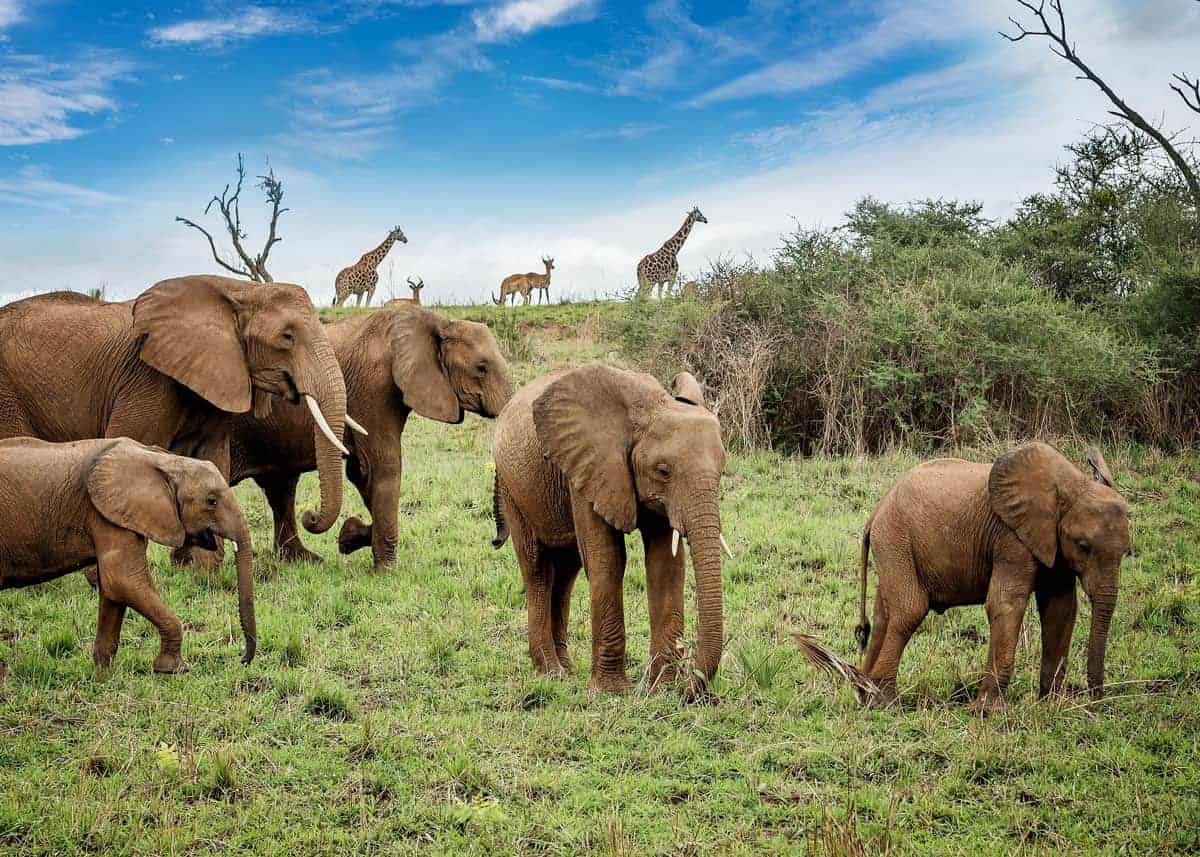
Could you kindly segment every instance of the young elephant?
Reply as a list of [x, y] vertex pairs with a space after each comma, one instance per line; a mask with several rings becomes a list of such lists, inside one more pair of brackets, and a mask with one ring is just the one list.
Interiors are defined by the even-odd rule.
[[[402, 466], [401, 439], [410, 411], [440, 422], [461, 423], [465, 410], [495, 418], [513, 393], [507, 364], [491, 331], [484, 324], [445, 318], [433, 312], [415, 308], [384, 308], [368, 315], [354, 317], [325, 327], [346, 382], [347, 396], [366, 433], [344, 435], [351, 454], [346, 465], [347, 474], [370, 510], [372, 525], [351, 516], [339, 534], [339, 549], [344, 555], [370, 545], [377, 571], [393, 562], [397, 540], [397, 517]], [[266, 419], [237, 418], [231, 437], [232, 485], [252, 476], [264, 491], [274, 516], [275, 550], [285, 560], [320, 561], [320, 557], [303, 547], [295, 526], [295, 490], [301, 474], [316, 467], [312, 416], [306, 408], [278, 402]]]
[[155, 625], [160, 635], [160, 651], [153, 664], [156, 672], [173, 673], [185, 670], [180, 654], [182, 625], [157, 593], [146, 559], [147, 539], [176, 549], [188, 544], [215, 551], [219, 539], [231, 539], [236, 545], [239, 612], [246, 645], [243, 663], [253, 659], [256, 645], [251, 542], [247, 525], [236, 499], [215, 466], [209, 462], [172, 455], [125, 438], [56, 443], [27, 438], [0, 441], [0, 561], [0, 588], [16, 588], [37, 584], [98, 563], [99, 619], [93, 655], [96, 666], [108, 667], [116, 651], [126, 607], [131, 607]]
[[[1051, 446], [1032, 442], [1005, 455], [990, 465], [945, 458], [924, 463], [903, 476], [887, 493], [870, 516], [862, 540], [862, 554], [859, 640], [867, 649], [862, 671], [881, 689], [883, 702], [896, 699], [896, 676], [903, 649], [930, 609], [940, 613], [953, 606], [985, 603], [990, 627], [989, 656], [975, 705], [980, 714], [1002, 705], [1024, 614], [1031, 593], [1036, 597], [1042, 628], [1040, 696], [1064, 690], [1068, 652], [1076, 615], [1076, 578], [1093, 604], [1086, 673], [1093, 698], [1102, 696], [1106, 641], [1117, 597], [1120, 563], [1129, 543], [1127, 503], [1113, 488], [1113, 479], [1099, 451], [1089, 452], [1094, 482]], [[868, 551], [873, 552], [879, 569], [873, 633], [865, 615]]]
[[682, 646], [684, 559], [677, 549], [681, 534], [690, 545], [696, 580], [698, 627], [697, 667], [709, 678], [717, 671], [723, 643], [719, 484], [726, 460], [718, 420], [706, 409], [698, 383], [686, 372], [676, 377], [671, 393], [650, 376], [595, 364], [545, 375], [519, 391], [498, 419], [495, 434], [497, 549], [510, 533], [526, 586], [529, 654], [537, 671], [558, 676], [572, 668], [566, 645], [571, 589], [582, 563], [586, 570], [590, 592], [592, 639], [591, 688], [608, 691], [627, 690], [622, 582], [626, 563], [624, 534], [639, 528], [645, 548], [651, 639], [650, 684], [672, 679]]

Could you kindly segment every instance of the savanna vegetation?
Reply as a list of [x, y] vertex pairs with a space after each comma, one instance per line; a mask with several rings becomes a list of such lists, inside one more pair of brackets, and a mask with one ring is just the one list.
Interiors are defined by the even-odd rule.
[[[459, 427], [413, 419], [407, 433], [398, 566], [374, 576], [367, 552], [340, 558], [332, 532], [307, 542], [327, 559], [322, 565], [280, 566], [267, 557], [271, 517], [253, 485], [238, 487], [261, 553], [258, 569], [259, 657], [243, 667], [230, 563], [214, 578], [170, 566], [165, 549], [152, 549], [158, 585], [184, 622], [189, 675], [166, 678], [150, 674], [158, 637], [147, 621], [130, 616], [113, 669], [101, 676], [90, 663], [97, 600], [80, 574], [32, 589], [0, 592], [0, 731], [0, 851], [16, 854], [214, 854], [241, 851], [302, 854], [983, 853], [1141, 853], [1200, 850], [1200, 654], [1200, 551], [1193, 532], [1200, 509], [1200, 456], [1124, 443], [1107, 447], [1109, 460], [1132, 507], [1134, 555], [1126, 560], [1108, 660], [1109, 695], [1037, 702], [1038, 625], [1030, 610], [1006, 714], [978, 721], [967, 706], [983, 665], [988, 627], [980, 607], [929, 616], [901, 667], [901, 707], [868, 712], [804, 662], [788, 640], [791, 630], [810, 630], [849, 658], [856, 615], [858, 534], [869, 509], [893, 479], [919, 459], [906, 449], [875, 457], [797, 457], [762, 449], [731, 455], [722, 510], [737, 558], [724, 566], [728, 650], [716, 681], [717, 705], [685, 706], [676, 692], [588, 697], [588, 590], [577, 586], [570, 630], [577, 672], [563, 682], [536, 677], [525, 653], [523, 592], [512, 550], [492, 551], [490, 424], [470, 417]], [[700, 323], [709, 305], [657, 307], [580, 304], [525, 309], [443, 308], [492, 322], [509, 352], [518, 384], [569, 361], [620, 358], [639, 321], [660, 312]], [[633, 673], [644, 667], [649, 640], [640, 544], [632, 539], [626, 603]], [[1074, 643], [1072, 685], [1081, 685], [1087, 607]], [[312, 475], [302, 483], [301, 508], [316, 500]], [[984, 459], [996, 450], [979, 445], [961, 454]], [[346, 514], [364, 514], [349, 490]], [[1047, 299], [1029, 283], [1011, 289]]]

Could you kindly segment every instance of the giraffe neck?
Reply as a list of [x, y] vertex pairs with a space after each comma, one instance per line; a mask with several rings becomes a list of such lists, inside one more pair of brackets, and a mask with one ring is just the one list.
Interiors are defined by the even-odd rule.
[[663, 249], [667, 251], [671, 256], [677, 255], [688, 236], [695, 222], [693, 216], [689, 213], [679, 230], [664, 244]]
[[376, 268], [389, 251], [395, 240], [393, 236], [389, 235], [377, 248], [365, 254], [360, 261], [360, 264], [366, 265], [373, 269]]

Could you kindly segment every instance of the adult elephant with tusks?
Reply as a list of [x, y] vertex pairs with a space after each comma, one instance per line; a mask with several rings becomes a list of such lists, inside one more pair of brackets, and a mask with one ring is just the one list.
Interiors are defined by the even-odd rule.
[[721, 550], [728, 550], [721, 532], [719, 493], [725, 457], [718, 420], [705, 406], [701, 388], [690, 374], [680, 373], [668, 391], [651, 376], [594, 364], [550, 374], [519, 390], [499, 417], [494, 435], [496, 548], [511, 535], [526, 586], [529, 654], [537, 671], [558, 676], [572, 668], [566, 645], [571, 589], [581, 565], [586, 569], [590, 594], [592, 638], [591, 688], [619, 692], [631, 686], [625, 671], [625, 633], [622, 588], [626, 559], [624, 535], [638, 529], [644, 542], [651, 639], [648, 686], [660, 686], [691, 670], [682, 664], [684, 560], [680, 539], [687, 541], [694, 568], [698, 627], [695, 667], [706, 680], [717, 671], [723, 648]]
[[[123, 436], [182, 455], [212, 461], [224, 477], [229, 477], [229, 428], [231, 415], [251, 411], [258, 417], [267, 417], [276, 398], [307, 404], [315, 417], [320, 494], [320, 509], [304, 513], [304, 525], [313, 533], [330, 529], [339, 514], [342, 500], [341, 456], [345, 449], [341, 438], [347, 421], [345, 385], [338, 364], [308, 294], [300, 286], [281, 283], [256, 284], [218, 276], [197, 275], [162, 280], [129, 302], [99, 302], [72, 292], [49, 293], [16, 302], [0, 309], [0, 437], [28, 436], [56, 442]], [[220, 556], [196, 549], [196, 563], [211, 568]], [[175, 552], [176, 562], [192, 558], [188, 547]]]

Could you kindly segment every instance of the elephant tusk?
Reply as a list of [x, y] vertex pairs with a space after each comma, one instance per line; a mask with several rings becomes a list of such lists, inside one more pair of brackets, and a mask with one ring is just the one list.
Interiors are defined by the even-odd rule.
[[734, 559], [734, 556], [723, 535], [724, 534], [720, 534], [720, 543], [730, 559]]
[[671, 551], [673, 557], [677, 556], [680, 538], [680, 534], [677, 529], [673, 529]]
[[350, 455], [349, 451], [339, 439], [334, 434], [326, 419], [322, 413], [318, 404], [312, 396], [306, 395], [305, 400], [318, 426], [322, 432], [332, 444], [346, 456]]
[[368, 431], [357, 422], [354, 420], [347, 414], [344, 419], [347, 426], [353, 430], [364, 436], [368, 436]]

